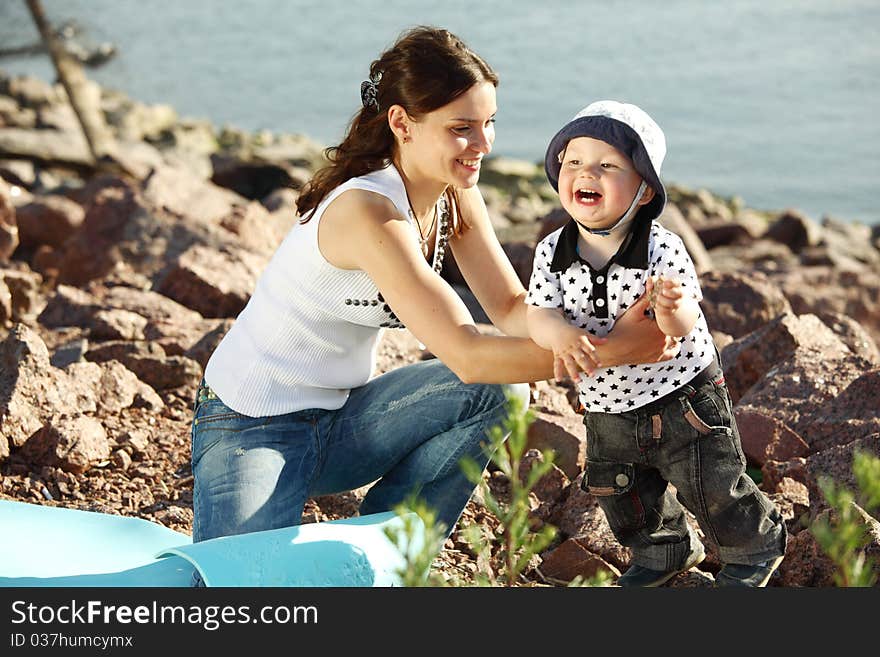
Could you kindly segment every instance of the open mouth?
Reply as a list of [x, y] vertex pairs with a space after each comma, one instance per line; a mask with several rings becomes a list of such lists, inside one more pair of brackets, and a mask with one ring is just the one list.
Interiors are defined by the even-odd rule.
[[479, 158], [477, 159], [457, 159], [456, 162], [469, 169], [476, 170], [479, 168], [481, 159]]
[[575, 193], [575, 197], [578, 202], [586, 204], [594, 204], [599, 202], [602, 197], [602, 194], [593, 190], [587, 189], [578, 189]]

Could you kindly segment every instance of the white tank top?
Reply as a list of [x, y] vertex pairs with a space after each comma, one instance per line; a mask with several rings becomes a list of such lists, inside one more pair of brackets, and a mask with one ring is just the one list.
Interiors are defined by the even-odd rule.
[[[293, 226], [258, 280], [251, 298], [210, 358], [205, 371], [206, 382], [226, 405], [242, 414], [254, 417], [284, 414], [308, 408], [336, 409], [344, 406], [350, 389], [365, 384], [374, 372], [377, 342], [382, 328], [403, 328], [371, 279], [364, 271], [339, 269], [325, 260], [318, 247], [318, 228], [325, 208], [341, 193], [350, 189], [364, 189], [387, 197], [412, 226], [413, 240], [419, 241], [403, 181], [393, 163], [383, 169], [347, 181], [332, 191], [315, 209], [309, 222]], [[446, 205], [442, 196], [437, 208], [439, 218], [432, 267], [439, 273], [450, 227]]]

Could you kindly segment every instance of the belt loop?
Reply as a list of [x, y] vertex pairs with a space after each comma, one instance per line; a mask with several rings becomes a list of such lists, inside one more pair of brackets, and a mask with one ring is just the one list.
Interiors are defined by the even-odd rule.
[[662, 428], [662, 418], [661, 414], [651, 415], [652, 427], [652, 437], [655, 441], [659, 441], [661, 436]]

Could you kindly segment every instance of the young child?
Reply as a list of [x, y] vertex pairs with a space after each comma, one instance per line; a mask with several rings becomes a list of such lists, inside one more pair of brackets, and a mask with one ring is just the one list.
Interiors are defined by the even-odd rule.
[[[715, 542], [724, 565], [714, 580], [718, 586], [764, 586], [785, 555], [786, 529], [778, 510], [745, 473], [745, 460], [717, 352], [698, 304], [702, 297], [696, 272], [681, 239], [655, 222], [665, 206], [666, 192], [658, 174], [666, 151], [665, 137], [655, 122], [638, 107], [613, 101], [599, 101], [583, 109], [552, 138], [545, 157], [545, 171], [571, 221], [538, 243], [528, 295], [528, 326], [533, 341], [554, 352], [556, 377], [569, 374], [578, 384], [587, 436], [587, 463], [582, 486], [596, 496], [618, 541], [632, 550], [632, 566], [618, 579], [619, 586], [657, 586], [704, 560], [705, 550], [687, 523], [683, 506], [694, 514], [707, 538]], [[649, 365], [601, 367], [589, 338], [610, 333], [617, 318], [647, 292], [658, 327], [668, 336], [679, 338], [680, 350], [674, 359]]]

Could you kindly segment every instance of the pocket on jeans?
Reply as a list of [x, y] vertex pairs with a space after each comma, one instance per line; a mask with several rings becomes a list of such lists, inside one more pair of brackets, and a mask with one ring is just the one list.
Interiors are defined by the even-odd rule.
[[221, 401], [215, 398], [204, 401], [200, 403], [194, 418], [194, 423], [199, 426], [213, 422], [218, 422], [229, 419], [244, 418], [246, 417], [228, 407]]
[[587, 460], [584, 475], [581, 484], [583, 490], [597, 496], [606, 496], [619, 495], [630, 490], [634, 483], [634, 464], [596, 461]]
[[702, 390], [691, 398], [684, 400], [683, 417], [690, 426], [701, 435], [708, 435], [714, 432], [731, 433], [730, 417], [724, 405], [719, 405], [719, 401], [709, 393]]

